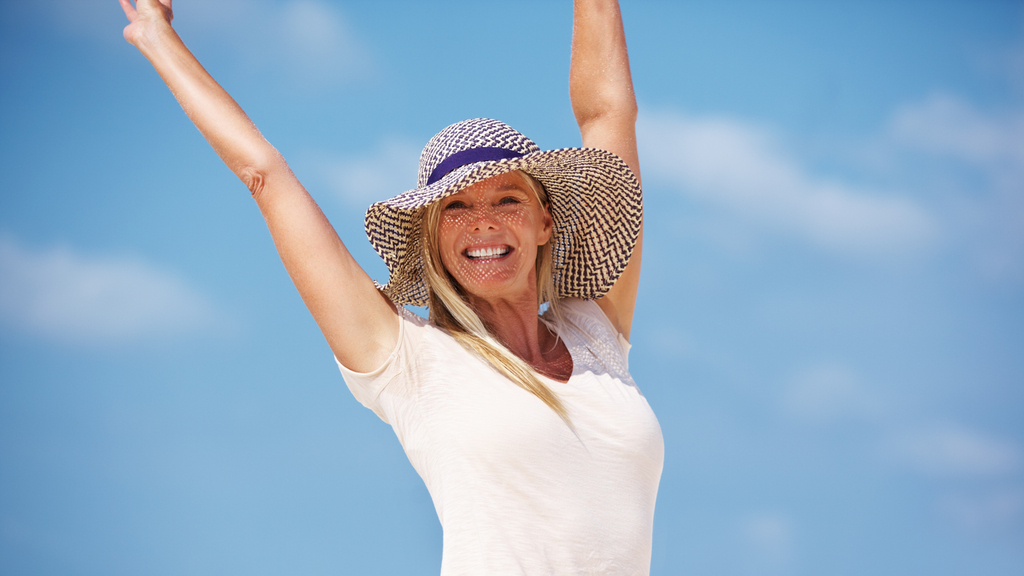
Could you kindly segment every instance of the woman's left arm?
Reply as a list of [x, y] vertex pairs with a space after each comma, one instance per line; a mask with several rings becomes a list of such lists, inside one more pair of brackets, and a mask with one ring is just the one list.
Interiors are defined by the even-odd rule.
[[[623, 159], [639, 180], [640, 175], [635, 126], [637, 115], [637, 106], [632, 84], [624, 31], [617, 0], [574, 0], [574, 21], [570, 75], [570, 95], [573, 110], [581, 131], [583, 146], [608, 150]], [[642, 224], [640, 234], [630, 260], [625, 270], [608, 293], [596, 301], [620, 333], [629, 339], [640, 276], [643, 231]]]

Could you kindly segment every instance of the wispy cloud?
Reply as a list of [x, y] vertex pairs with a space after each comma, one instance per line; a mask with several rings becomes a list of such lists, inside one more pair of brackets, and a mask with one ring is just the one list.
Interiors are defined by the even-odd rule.
[[742, 520], [740, 527], [742, 536], [749, 551], [748, 555], [752, 574], [772, 574], [787, 573], [794, 555], [795, 533], [793, 523], [787, 516], [776, 513], [759, 513]]
[[638, 122], [638, 136], [647, 179], [673, 187], [694, 200], [721, 208], [747, 223], [764, 231], [788, 233], [833, 251], [860, 254], [881, 254], [914, 250], [928, 243], [935, 235], [936, 227], [932, 217], [921, 207], [909, 199], [875, 190], [868, 190], [811, 173], [796, 159], [786, 154], [780, 141], [768, 130], [731, 117], [693, 117], [674, 112], [644, 112]]
[[897, 467], [938, 478], [1005, 478], [1019, 470], [1022, 463], [1021, 448], [1013, 442], [953, 421], [937, 424], [916, 417], [904, 406], [891, 406], [879, 398], [846, 366], [840, 363], [819, 363], [800, 370], [783, 388], [779, 397], [784, 413], [808, 424], [831, 425], [852, 420], [864, 425], [864, 432], [872, 430], [871, 436], [882, 436], [881, 451], [889, 461]]
[[[356, 34], [336, 5], [320, 0], [245, 0], [179, 1], [175, 5], [175, 27], [189, 43], [213, 43], [228, 50], [239, 66], [253, 73], [266, 73], [279, 82], [289, 82], [305, 89], [329, 87], [364, 78], [374, 69], [371, 52]], [[90, 37], [103, 42], [122, 42], [120, 31], [128, 23], [115, 0], [55, 0], [34, 4], [59, 29], [74, 35]]]
[[362, 155], [328, 158], [318, 161], [321, 170], [328, 182], [340, 197], [348, 203], [363, 208], [372, 202], [388, 198], [416, 187], [416, 183], [418, 163], [421, 147], [406, 139], [398, 138], [389, 138], [381, 141], [373, 149]]
[[96, 345], [113, 344], [209, 328], [213, 326], [216, 314], [206, 299], [179, 277], [138, 259], [86, 256], [68, 248], [41, 250], [27, 248], [9, 238], [0, 239], [0, 321], [16, 330], [59, 342]]
[[890, 124], [890, 130], [897, 140], [909, 146], [939, 155], [955, 158], [990, 170], [994, 177], [1024, 177], [1024, 110], [1011, 110], [1000, 113], [984, 113], [965, 101], [948, 94], [936, 94], [920, 102], [903, 107], [894, 114]]
[[1020, 451], [1016, 445], [1009, 441], [994, 437], [960, 425], [941, 425], [908, 430], [894, 435], [888, 447], [889, 454], [900, 464], [929, 475], [975, 477], [999, 477], [1015, 471], [1020, 463]]
[[1024, 281], [1024, 108], [983, 110], [965, 100], [949, 94], [936, 94], [917, 102], [901, 107], [892, 117], [887, 134], [904, 155], [911, 154], [930, 161], [927, 172], [939, 175], [943, 185], [957, 193], [957, 205], [948, 218], [961, 228], [962, 242], [970, 246], [982, 271], [990, 278]]
[[1024, 516], [1024, 490], [1017, 488], [995, 490], [979, 495], [949, 495], [940, 501], [940, 508], [943, 513], [962, 529], [972, 532], [984, 532], [1008, 528], [1019, 522]]
[[844, 419], [874, 417], [882, 412], [882, 403], [867, 391], [865, 387], [850, 369], [840, 364], [826, 363], [810, 366], [800, 371], [788, 384], [783, 394], [783, 406], [787, 412], [803, 420], [820, 423], [833, 422]]
[[221, 2], [204, 2], [181, 8], [180, 27], [187, 32], [194, 30], [206, 40], [215, 40], [230, 49], [243, 65], [255, 73], [266, 72], [281, 81], [297, 82], [304, 88], [318, 88], [334, 86], [366, 76], [374, 68], [370, 51], [357, 37], [344, 15], [336, 6], [320, 0], [291, 0], [284, 2], [271, 2], [267, 0], [229, 0]]

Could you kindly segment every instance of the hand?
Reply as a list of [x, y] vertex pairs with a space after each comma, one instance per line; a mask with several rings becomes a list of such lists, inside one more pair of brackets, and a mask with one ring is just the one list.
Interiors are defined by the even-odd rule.
[[126, 40], [134, 46], [141, 37], [148, 26], [157, 25], [170, 25], [173, 18], [172, 0], [135, 0], [135, 7], [130, 0], [118, 0], [130, 23], [124, 29], [123, 33]]

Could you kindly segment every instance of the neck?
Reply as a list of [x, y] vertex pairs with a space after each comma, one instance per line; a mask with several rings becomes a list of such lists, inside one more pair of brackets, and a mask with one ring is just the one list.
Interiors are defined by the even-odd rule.
[[470, 296], [469, 304], [496, 338], [512, 352], [533, 366], [544, 362], [545, 353], [553, 348], [554, 338], [538, 318], [539, 307], [535, 291], [529, 291], [514, 299], [497, 298], [492, 299]]

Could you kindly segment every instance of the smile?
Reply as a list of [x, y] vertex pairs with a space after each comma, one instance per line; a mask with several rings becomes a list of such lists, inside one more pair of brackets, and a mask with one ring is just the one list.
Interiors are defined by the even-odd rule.
[[495, 259], [503, 257], [511, 252], [511, 247], [507, 246], [466, 249], [465, 255], [472, 260], [478, 260]]

